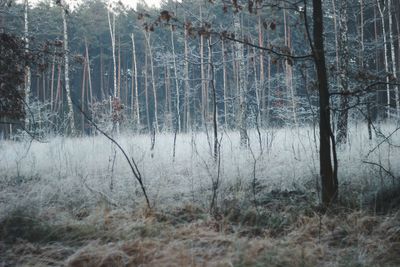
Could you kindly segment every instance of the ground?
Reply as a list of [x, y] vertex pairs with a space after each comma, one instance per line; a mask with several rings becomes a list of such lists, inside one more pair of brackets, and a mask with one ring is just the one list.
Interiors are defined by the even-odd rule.
[[[79, 138], [49, 138], [46, 143], [23, 141], [0, 141], [0, 175], [0, 266], [400, 266], [400, 216], [398, 198], [399, 149], [394, 146], [400, 138], [394, 133], [388, 143], [382, 143], [384, 136], [377, 136], [370, 142], [362, 125], [351, 127], [349, 144], [339, 148], [340, 202], [328, 211], [320, 209], [318, 189], [318, 159], [313, 128], [271, 130], [262, 132], [261, 144], [255, 131], [250, 133], [250, 149], [241, 149], [238, 133], [222, 133], [221, 164], [216, 164], [205, 134], [179, 134], [173, 158], [173, 134], [157, 134], [155, 149], [150, 150], [150, 136], [122, 134], [116, 139], [137, 164], [142, 175], [152, 207], [146, 207], [143, 195], [128, 166], [115, 147], [102, 136]], [[215, 205], [210, 211], [214, 184], [218, 184]], [[397, 127], [387, 125], [381, 127], [387, 136]], [[372, 165], [364, 162], [374, 162], [382, 166]]]

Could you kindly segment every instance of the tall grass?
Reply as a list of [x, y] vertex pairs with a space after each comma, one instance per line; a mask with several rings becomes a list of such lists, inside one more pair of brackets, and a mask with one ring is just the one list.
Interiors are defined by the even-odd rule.
[[[143, 199], [137, 183], [130, 172], [128, 164], [108, 140], [101, 136], [70, 138], [57, 137], [49, 139], [47, 143], [1, 141], [0, 146], [1, 152], [0, 159], [0, 193], [2, 202], [0, 214], [16, 206], [28, 204], [40, 209], [52, 206], [67, 207], [77, 209], [83, 207], [94, 207], [102, 200], [110, 202], [119, 207], [132, 208], [143, 205]], [[317, 194], [319, 167], [317, 134], [312, 127], [303, 127], [299, 129], [290, 128], [263, 130], [261, 134], [261, 147], [257, 131], [249, 131], [250, 149], [241, 147], [238, 132], [221, 131], [221, 154], [219, 200], [247, 198], [255, 177], [258, 191], [268, 192], [274, 190], [298, 190]], [[176, 145], [176, 155], [173, 159], [173, 134], [165, 133], [157, 135], [154, 151], [151, 151], [151, 137], [146, 135], [132, 135], [125, 133], [115, 138], [135, 160], [144, 178], [144, 182], [154, 206], [159, 208], [187, 203], [206, 205], [210, 201], [212, 181], [218, 174], [206, 133], [178, 134]], [[381, 168], [362, 161], [376, 162], [395, 174], [400, 172], [399, 158], [400, 150], [385, 143], [377, 147], [384, 137], [375, 137], [372, 141], [368, 140], [366, 126], [361, 124], [351, 126], [349, 143], [338, 149], [339, 165], [339, 181], [344, 192], [350, 188], [358, 193], [374, 190], [393, 181]], [[385, 125], [380, 129], [388, 135], [396, 126]], [[399, 134], [395, 134], [390, 140], [391, 144], [400, 142]]]
[[[205, 133], [178, 134], [174, 158], [174, 134], [168, 133], [157, 134], [153, 150], [150, 136], [125, 133], [115, 137], [118, 142], [137, 163], [154, 209], [146, 210], [143, 195], [125, 160], [108, 140], [102, 136], [75, 138], [53, 137], [47, 143], [0, 141], [0, 259], [0, 266], [147, 266], [393, 266], [400, 265], [398, 212], [387, 216], [375, 216], [362, 210], [363, 206], [372, 207], [371, 196], [389, 197], [388, 191], [379, 190], [398, 186], [400, 149], [395, 145], [400, 144], [400, 135], [396, 132], [388, 140], [384, 139], [397, 128], [393, 125], [380, 125], [381, 134], [368, 141], [366, 125], [359, 124], [351, 126], [349, 142], [338, 149], [341, 210], [334, 215], [322, 213], [317, 209], [319, 181], [318, 135], [312, 127], [269, 129], [260, 131], [249, 131], [250, 148], [241, 147], [239, 133], [229, 131], [220, 132], [221, 147], [220, 164], [214, 159], [210, 142]], [[217, 195], [216, 210], [208, 212], [214, 189]], [[212, 187], [218, 179], [218, 188]]]

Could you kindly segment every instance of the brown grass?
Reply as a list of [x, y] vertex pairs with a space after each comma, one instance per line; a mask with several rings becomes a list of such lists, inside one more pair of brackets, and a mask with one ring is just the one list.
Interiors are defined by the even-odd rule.
[[[112, 210], [102, 213], [93, 213], [74, 222], [69, 221], [69, 227], [64, 227], [65, 231], [77, 231], [78, 226], [86, 228], [91, 224], [95, 230], [87, 232], [85, 238], [75, 243], [62, 235], [76, 236], [71, 233], [59, 233], [59, 239], [47, 243], [20, 239], [0, 242], [0, 266], [68, 266], [72, 267], [123, 266], [400, 266], [400, 213], [382, 216], [374, 216], [360, 212], [339, 212], [335, 215], [320, 215], [316, 213], [308, 215], [300, 215], [283, 229], [278, 236], [268, 223], [264, 226], [258, 225], [259, 235], [254, 235], [253, 225], [229, 221], [227, 217], [220, 215], [217, 220], [199, 207], [186, 206], [167, 212], [152, 212], [142, 211], [132, 214], [118, 210]], [[40, 224], [40, 214], [35, 221]], [[48, 224], [48, 227], [61, 227]]]

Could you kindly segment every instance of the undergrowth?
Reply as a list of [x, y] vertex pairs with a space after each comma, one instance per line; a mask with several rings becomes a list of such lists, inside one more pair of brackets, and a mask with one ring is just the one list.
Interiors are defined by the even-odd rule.
[[[150, 139], [146, 136], [118, 136], [118, 141], [137, 162], [153, 208], [147, 210], [139, 186], [132, 177], [128, 167], [119, 154], [114, 154], [111, 145], [100, 137], [65, 139], [57, 137], [44, 144], [33, 143], [28, 147], [22, 143], [3, 141], [0, 146], [5, 153], [0, 154], [0, 266], [118, 266], [400, 266], [400, 185], [395, 176], [400, 170], [396, 163], [400, 155], [399, 150], [384, 144], [377, 148], [380, 139], [367, 143], [364, 134], [354, 134], [348, 145], [339, 149], [339, 180], [340, 184], [338, 204], [327, 211], [319, 207], [318, 159], [315, 144], [308, 133], [309, 128], [296, 130], [277, 130], [273, 141], [260, 150], [257, 142], [250, 142], [251, 152], [240, 147], [238, 133], [225, 133], [221, 147], [221, 163], [217, 165], [209, 151], [206, 136], [202, 134], [179, 135], [174, 158], [171, 153], [174, 139], [172, 134], [158, 135], [154, 150], [149, 151]], [[383, 166], [363, 164], [366, 159]], [[256, 140], [257, 136], [250, 132], [250, 140]], [[214, 196], [214, 207], [209, 207]], [[390, 175], [381, 169], [390, 170]], [[271, 133], [263, 132], [263, 137]]]
[[[278, 195], [281, 199], [275, 203], [266, 200], [257, 207], [244, 207], [248, 204], [221, 207], [218, 213], [210, 214], [207, 209], [189, 204], [166, 210], [127, 210], [105, 208], [88, 211], [82, 218], [71, 212], [53, 212], [49, 218], [49, 211], [31, 212], [27, 209], [19, 208], [0, 221], [0, 256], [3, 266], [150, 266], [398, 266], [400, 262], [400, 212], [392, 212], [382, 216], [369, 211], [351, 210], [345, 207], [338, 207], [334, 213], [323, 213], [316, 207], [307, 207], [304, 194], [296, 194], [298, 206], [294, 206], [293, 192], [274, 192], [270, 195]], [[279, 204], [286, 201], [293, 205]]]

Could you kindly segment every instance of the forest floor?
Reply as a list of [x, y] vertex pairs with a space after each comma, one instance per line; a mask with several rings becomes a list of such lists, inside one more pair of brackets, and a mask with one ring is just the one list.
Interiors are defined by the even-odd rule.
[[[213, 266], [400, 266], [400, 189], [398, 175], [400, 171], [400, 137], [397, 126], [383, 125], [372, 141], [368, 139], [364, 124], [351, 127], [348, 145], [338, 148], [340, 195], [339, 204], [326, 213], [319, 208], [317, 139], [312, 128], [267, 130], [260, 133], [250, 132], [250, 146], [247, 150], [240, 146], [240, 139], [237, 133], [222, 132], [220, 159], [216, 165], [206, 134], [179, 134], [174, 150], [174, 134], [159, 134], [153, 147], [150, 137], [145, 135], [121, 135], [116, 138], [129, 156], [134, 158], [141, 173], [153, 209], [146, 208], [143, 193], [123, 157], [108, 140], [101, 136], [74, 138], [52, 137], [45, 143], [25, 141], [0, 141], [0, 240], [0, 266]], [[209, 211], [215, 193], [214, 210]]]
[[0, 223], [0, 266], [91, 266], [95, 267], [104, 266], [400, 266], [400, 212], [383, 215], [373, 215], [366, 213], [341, 209], [332, 214], [324, 214], [299, 206], [299, 199], [290, 198], [269, 203], [262, 207], [262, 214], [258, 214], [255, 209], [244, 210], [236, 208], [211, 217], [207, 211], [190, 205], [163, 212], [148, 212], [144, 210], [133, 213], [120, 210], [110, 210], [104, 207], [91, 212], [81, 211], [74, 215], [51, 209], [36, 215], [26, 210], [16, 211]]

